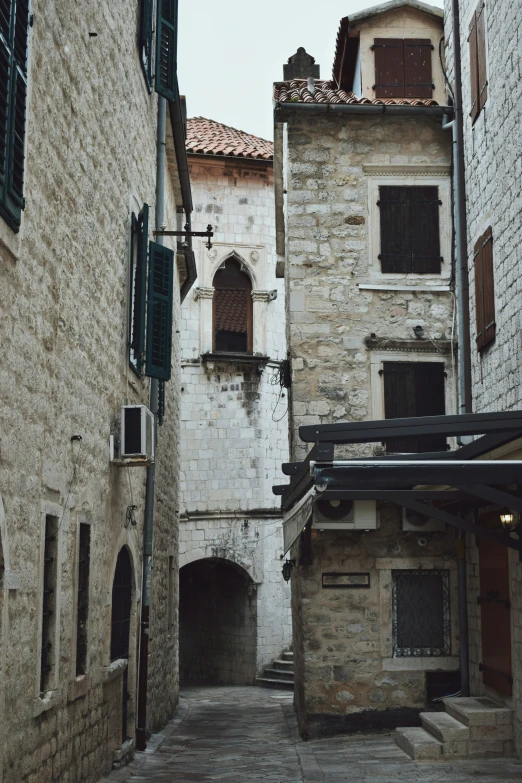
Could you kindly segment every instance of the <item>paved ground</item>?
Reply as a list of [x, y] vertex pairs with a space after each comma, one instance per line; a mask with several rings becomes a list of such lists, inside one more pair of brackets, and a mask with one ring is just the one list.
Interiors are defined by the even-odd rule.
[[138, 754], [130, 765], [103, 778], [100, 783], [233, 783], [407, 783], [417, 781], [424, 783], [487, 783], [522, 782], [522, 760], [460, 761], [434, 763], [417, 763], [409, 759], [394, 743], [391, 735], [363, 735], [310, 741], [306, 743], [299, 741], [290, 693], [250, 687], [187, 688], [182, 694], [178, 711], [163, 733], [153, 737], [146, 752]]

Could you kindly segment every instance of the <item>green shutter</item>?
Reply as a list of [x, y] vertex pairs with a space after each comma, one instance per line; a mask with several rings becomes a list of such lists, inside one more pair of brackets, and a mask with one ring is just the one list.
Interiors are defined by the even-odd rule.
[[140, 57], [144, 74], [149, 90], [151, 89], [152, 83], [152, 40], [153, 0], [141, 0], [140, 31], [139, 37], [140, 51]]
[[147, 315], [147, 326], [146, 375], [161, 380], [168, 381], [171, 376], [172, 328], [174, 261], [174, 252], [154, 242], [149, 243], [149, 269]]
[[0, 0], [0, 188], [0, 212], [14, 230], [18, 230], [21, 218], [21, 211], [24, 207], [23, 189], [24, 181], [24, 155], [26, 119], [27, 77], [27, 53], [29, 22], [29, 0]]
[[130, 324], [129, 340], [130, 352], [129, 360], [131, 366], [138, 375], [142, 374], [145, 345], [146, 303], [147, 269], [148, 234], [148, 219], [149, 207], [145, 203], [137, 219], [133, 214], [132, 223], [131, 271]]
[[178, 0], [158, 0], [157, 24], [155, 90], [168, 100], [173, 101], [177, 100], [177, 30]]

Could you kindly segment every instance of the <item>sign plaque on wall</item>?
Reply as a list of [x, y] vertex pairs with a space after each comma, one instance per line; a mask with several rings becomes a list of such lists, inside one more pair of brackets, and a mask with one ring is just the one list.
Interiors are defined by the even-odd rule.
[[330, 573], [322, 573], [322, 587], [332, 589], [351, 589], [370, 588], [370, 573], [355, 572], [345, 573], [334, 572]]

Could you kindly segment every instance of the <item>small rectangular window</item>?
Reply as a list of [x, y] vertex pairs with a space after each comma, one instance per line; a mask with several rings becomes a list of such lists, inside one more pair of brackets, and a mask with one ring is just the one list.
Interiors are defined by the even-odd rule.
[[374, 86], [376, 98], [420, 98], [431, 99], [434, 87], [432, 81], [432, 54], [433, 46], [430, 39], [418, 38], [410, 39], [376, 38], [372, 47], [375, 54], [375, 82]]
[[18, 231], [24, 206], [24, 179], [27, 82], [27, 59], [29, 20], [29, 0], [4, 0], [0, 5], [0, 214], [14, 231]]
[[437, 186], [379, 186], [379, 195], [381, 250], [379, 257], [382, 273], [440, 274], [441, 268], [439, 211], [441, 203]]
[[451, 637], [449, 591], [449, 572], [445, 570], [426, 570], [417, 571], [399, 570], [392, 572], [392, 623], [393, 657], [434, 656], [451, 655]]
[[488, 82], [487, 77], [486, 48], [485, 11], [485, 3], [481, 0], [471, 19], [468, 39], [470, 63], [470, 81], [471, 103], [470, 115], [473, 123], [486, 103]]
[[45, 522], [44, 555], [42, 593], [41, 663], [40, 672], [40, 693], [43, 694], [54, 685], [56, 653], [55, 649], [57, 629], [58, 549], [58, 533], [59, 523], [58, 518], [47, 515]]
[[149, 208], [145, 203], [137, 218], [133, 213], [131, 220], [131, 250], [130, 273], [129, 340], [129, 363], [131, 367], [138, 376], [142, 375], [145, 357], [145, 331], [146, 311], [148, 248], [148, 218]]
[[81, 523], [79, 527], [79, 548], [77, 594], [76, 653], [76, 676], [84, 675], [87, 671], [88, 633], [89, 592], [90, 558], [90, 540], [91, 530], [90, 525]]
[[151, 91], [152, 85], [152, 52], [153, 30], [153, 0], [141, 0], [140, 7], [140, 22], [139, 35], [140, 57], [143, 71], [149, 91]]
[[496, 333], [495, 306], [492, 228], [490, 226], [483, 235], [477, 240], [474, 249], [475, 294], [476, 316], [476, 341], [478, 351], [482, 350], [494, 340]]
[[[383, 362], [382, 372], [384, 384], [384, 406], [386, 419], [441, 415], [445, 415], [445, 371], [443, 362]], [[386, 440], [386, 449], [388, 453], [412, 453], [442, 451], [446, 450], [446, 438], [440, 434], [421, 437], [394, 438]]]

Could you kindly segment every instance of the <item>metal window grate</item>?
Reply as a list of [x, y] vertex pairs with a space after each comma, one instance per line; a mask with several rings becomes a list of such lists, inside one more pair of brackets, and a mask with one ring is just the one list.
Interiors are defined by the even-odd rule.
[[48, 690], [50, 686], [54, 668], [53, 664], [56, 621], [56, 611], [57, 563], [58, 549], [57, 545], [58, 533], [58, 519], [52, 516], [46, 516], [45, 527], [44, 560], [42, 595], [41, 657], [40, 664], [40, 692], [43, 693]]
[[77, 635], [76, 658], [76, 676], [84, 675], [87, 671], [88, 629], [89, 594], [90, 548], [90, 525], [81, 523], [79, 530], [79, 553], [77, 599], [78, 603], [77, 610]]
[[431, 570], [425, 569], [416, 571], [404, 570], [392, 572], [392, 615], [393, 657], [436, 656], [450, 655], [451, 639], [449, 591], [449, 572], [445, 570]]

